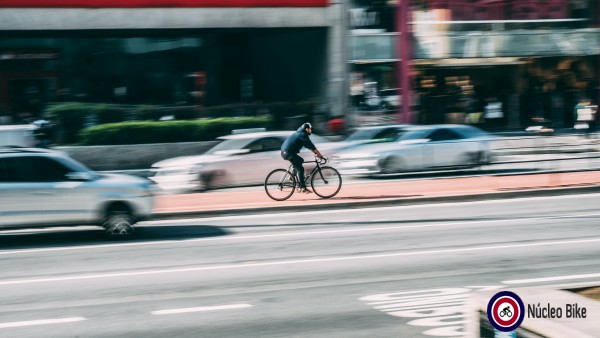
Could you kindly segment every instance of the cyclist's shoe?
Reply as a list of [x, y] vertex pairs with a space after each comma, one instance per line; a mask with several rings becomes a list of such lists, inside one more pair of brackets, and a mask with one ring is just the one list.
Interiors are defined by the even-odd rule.
[[313, 193], [310, 189], [306, 188], [302, 188], [300, 192], [305, 194], [309, 194]]

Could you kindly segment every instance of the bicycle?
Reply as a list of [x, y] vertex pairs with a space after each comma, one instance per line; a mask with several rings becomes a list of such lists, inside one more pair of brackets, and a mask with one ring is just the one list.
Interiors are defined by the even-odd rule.
[[510, 306], [509, 308], [508, 306], [504, 308], [500, 313], [500, 317], [509, 316], [507, 317], [512, 317], [512, 311], [510, 310]]
[[[315, 194], [320, 197], [326, 199], [333, 197], [340, 191], [342, 184], [342, 180], [341, 176], [337, 170], [329, 166], [321, 166], [328, 162], [327, 158], [320, 159], [315, 156], [315, 161], [308, 161], [304, 163], [315, 163], [316, 165], [308, 175], [304, 178], [305, 186], [310, 178], [310, 184]], [[275, 169], [268, 174], [265, 180], [265, 190], [268, 196], [274, 200], [279, 201], [284, 201], [291, 197], [297, 188], [297, 182], [296, 175], [292, 174], [293, 165], [290, 165], [288, 169]]]

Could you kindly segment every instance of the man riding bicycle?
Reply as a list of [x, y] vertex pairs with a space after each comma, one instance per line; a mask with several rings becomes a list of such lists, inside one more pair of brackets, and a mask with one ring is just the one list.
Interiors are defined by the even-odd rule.
[[303, 146], [305, 147], [313, 152], [318, 158], [323, 158], [323, 156], [308, 137], [312, 134], [312, 127], [310, 123], [304, 123], [298, 130], [286, 139], [281, 148], [281, 155], [283, 159], [291, 162], [294, 168], [298, 178], [300, 192], [305, 193], [313, 193], [305, 186], [304, 175], [304, 170], [303, 165], [304, 159], [298, 155]]

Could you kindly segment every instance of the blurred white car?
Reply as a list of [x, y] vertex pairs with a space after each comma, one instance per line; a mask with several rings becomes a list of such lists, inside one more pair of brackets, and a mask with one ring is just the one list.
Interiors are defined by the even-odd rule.
[[149, 180], [133, 176], [112, 174], [98, 174], [61, 152], [52, 150], [16, 147], [0, 147], [0, 229], [15, 228], [33, 228], [55, 226], [98, 225], [104, 227], [109, 235], [128, 235], [132, 233], [134, 224], [138, 221], [150, 218], [153, 209], [155, 185]]
[[466, 168], [489, 164], [491, 157], [490, 145], [491, 135], [475, 127], [463, 125], [433, 125], [431, 126], [412, 126], [403, 128], [395, 141], [391, 142], [363, 144], [341, 150], [333, 158], [333, 165], [341, 172], [347, 174], [384, 174], [415, 171], [441, 170], [451, 168]]
[[[262, 184], [270, 171], [279, 168], [286, 168], [291, 164], [281, 158], [281, 147], [286, 138], [295, 132], [293, 131], [278, 131], [274, 132], [249, 133], [224, 136], [217, 139], [222, 141], [202, 155], [177, 157], [161, 161], [152, 165], [152, 174], [150, 178], [164, 190], [176, 192], [185, 192], [218, 188]], [[333, 144], [321, 137], [313, 134], [309, 137], [321, 152]], [[307, 150], [303, 150], [300, 154], [305, 160], [309, 161], [313, 159], [313, 154]]]
[[404, 125], [399, 124], [395, 125], [385, 125], [362, 127], [358, 128], [343, 141], [337, 143], [336, 150], [343, 147], [354, 146], [361, 144], [370, 143], [393, 142], [399, 138], [403, 133], [402, 131], [411, 125]]

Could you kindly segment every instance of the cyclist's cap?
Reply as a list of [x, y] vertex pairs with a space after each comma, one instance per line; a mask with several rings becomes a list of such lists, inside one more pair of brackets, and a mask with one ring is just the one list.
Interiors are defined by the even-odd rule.
[[307, 129], [308, 128], [312, 129], [312, 125], [310, 123], [306, 123], [303, 125], [303, 129]]

